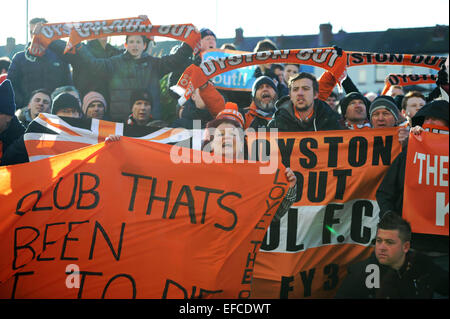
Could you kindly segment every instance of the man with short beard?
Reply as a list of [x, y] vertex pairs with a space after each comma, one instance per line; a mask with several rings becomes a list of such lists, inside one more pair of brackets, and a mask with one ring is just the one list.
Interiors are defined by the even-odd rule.
[[338, 130], [343, 129], [339, 123], [339, 115], [331, 109], [327, 103], [319, 99], [319, 84], [315, 76], [309, 73], [301, 72], [295, 77], [290, 79], [289, 86], [289, 96], [283, 97], [275, 103], [276, 111], [267, 126], [269, 128], [276, 128], [280, 131], [285, 132], [299, 132], [309, 131]]
[[263, 127], [265, 128], [270, 120], [272, 119], [272, 116], [275, 110], [275, 104], [278, 98], [277, 89], [276, 85], [270, 77], [266, 76], [260, 76], [254, 83], [252, 89], [252, 102], [248, 110], [245, 114], [245, 125], [244, 130], [250, 127], [256, 130], [257, 129]]

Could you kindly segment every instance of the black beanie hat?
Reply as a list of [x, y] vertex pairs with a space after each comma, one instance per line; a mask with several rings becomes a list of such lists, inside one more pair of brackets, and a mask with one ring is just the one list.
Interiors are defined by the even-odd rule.
[[396, 121], [398, 121], [399, 115], [399, 111], [394, 99], [390, 96], [385, 95], [381, 95], [374, 99], [371, 104], [370, 107], [369, 111], [370, 119], [372, 118], [372, 113], [381, 108], [385, 108], [386, 109], [392, 113]]
[[0, 85], [0, 114], [5, 114], [9, 115], [14, 116], [16, 109], [15, 99], [14, 92], [12, 86], [12, 85], [9, 79], [5, 79]]
[[152, 97], [148, 91], [149, 90], [143, 89], [136, 89], [138, 90], [134, 90], [131, 92], [130, 101], [130, 107], [132, 108], [135, 102], [139, 100], [148, 101], [151, 105], [152, 103]]
[[370, 101], [360, 93], [358, 92], [350, 92], [341, 100], [339, 104], [340, 106], [342, 116], [345, 117], [346, 111], [348, 106], [350, 102], [354, 100], [359, 99], [363, 101], [366, 107], [366, 111], [368, 110], [370, 103]]
[[442, 100], [435, 100], [423, 106], [415, 115], [412, 119], [412, 127], [418, 125], [422, 126], [425, 120], [425, 117], [432, 117], [444, 120], [449, 124], [449, 102]]
[[66, 108], [70, 108], [74, 110], [74, 111], [78, 111], [80, 115], [84, 113], [83, 112], [81, 108], [79, 100], [71, 94], [67, 93], [62, 93], [55, 97], [55, 98], [52, 104], [51, 114], [55, 114], [60, 110]]
[[257, 78], [252, 87], [252, 96], [254, 99], [256, 92], [262, 84], [267, 84], [271, 86], [277, 94], [277, 88], [275, 83], [270, 77], [266, 76], [261, 76]]
[[200, 30], [201, 36], [202, 39], [207, 36], [213, 36], [217, 39], [216, 35], [209, 29], [207, 28], [203, 28]]

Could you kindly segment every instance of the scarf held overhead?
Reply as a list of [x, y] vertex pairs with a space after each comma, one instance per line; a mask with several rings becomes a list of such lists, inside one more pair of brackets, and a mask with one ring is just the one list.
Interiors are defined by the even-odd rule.
[[200, 66], [192, 65], [188, 67], [180, 78], [176, 86], [170, 88], [183, 97], [179, 99], [179, 104], [183, 104], [186, 100], [190, 98], [194, 90], [218, 75], [235, 69], [255, 65], [271, 63], [285, 63], [304, 64], [323, 68], [331, 72], [335, 78], [340, 82], [344, 79], [346, 64], [346, 52], [341, 57], [336, 50], [332, 48], [319, 48], [315, 49], [297, 49], [266, 51], [247, 54], [235, 55], [222, 58], [207, 60], [203, 61]]
[[140, 17], [108, 20], [101, 20], [80, 22], [64, 23], [44, 24], [39, 32], [34, 35], [29, 51], [33, 55], [38, 56], [42, 56], [50, 43], [55, 40], [67, 37], [69, 37], [65, 51], [65, 53], [72, 51], [75, 46], [85, 40], [95, 39], [109, 36], [128, 35], [144, 35], [148, 37], [160, 36], [163, 37], [168, 37], [185, 42], [193, 49], [196, 54], [199, 50], [201, 37], [199, 32], [196, 27], [191, 24], [161, 25], [152, 25], [148, 18]]
[[386, 78], [385, 83], [386, 83], [381, 95], [385, 95], [389, 90], [391, 86], [396, 85], [405, 86], [421, 84], [435, 84], [437, 79], [437, 75], [423, 74], [389, 74]]
[[440, 70], [442, 65], [444, 65], [447, 57], [437, 56], [402, 54], [379, 53], [358, 52], [348, 51], [346, 56], [347, 58], [347, 67], [377, 64], [404, 65], [415, 66], [429, 68], [437, 70]]

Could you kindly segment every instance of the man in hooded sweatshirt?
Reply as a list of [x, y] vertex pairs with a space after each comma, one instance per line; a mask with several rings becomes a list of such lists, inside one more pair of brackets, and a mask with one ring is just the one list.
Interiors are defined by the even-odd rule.
[[12, 86], [10, 80], [6, 79], [0, 85], [0, 162], [7, 149], [15, 140], [19, 138], [23, 135], [25, 131], [25, 127], [21, 124], [15, 115], [16, 107], [14, 99], [14, 94]]

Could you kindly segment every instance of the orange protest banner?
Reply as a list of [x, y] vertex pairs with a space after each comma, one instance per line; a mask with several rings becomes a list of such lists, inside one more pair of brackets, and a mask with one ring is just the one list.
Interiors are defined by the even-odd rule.
[[449, 198], [448, 177], [449, 145], [448, 134], [439, 134], [428, 132], [424, 132], [419, 136], [410, 134], [408, 146], [407, 160], [405, 174], [405, 182], [403, 206], [403, 215], [411, 224], [412, 232], [419, 233], [449, 236]]
[[[283, 165], [291, 167], [297, 177], [298, 200], [280, 220], [272, 222], [261, 245], [261, 250], [256, 260], [251, 298], [333, 298], [346, 273], [348, 265], [364, 259], [371, 254], [378, 221], [379, 208], [375, 196], [376, 191], [389, 167], [401, 149], [397, 136], [397, 128], [382, 128], [384, 129], [328, 131], [293, 133], [279, 133], [275, 143], [283, 158]], [[263, 139], [249, 139], [249, 154], [262, 153]], [[270, 148], [274, 147], [272, 142]]]
[[169, 145], [122, 137], [120, 141], [107, 144], [101, 143], [39, 161], [0, 168], [0, 298], [249, 298], [254, 262], [264, 234], [288, 187], [284, 175], [277, 170], [271, 174], [260, 174], [260, 163], [173, 164]]

